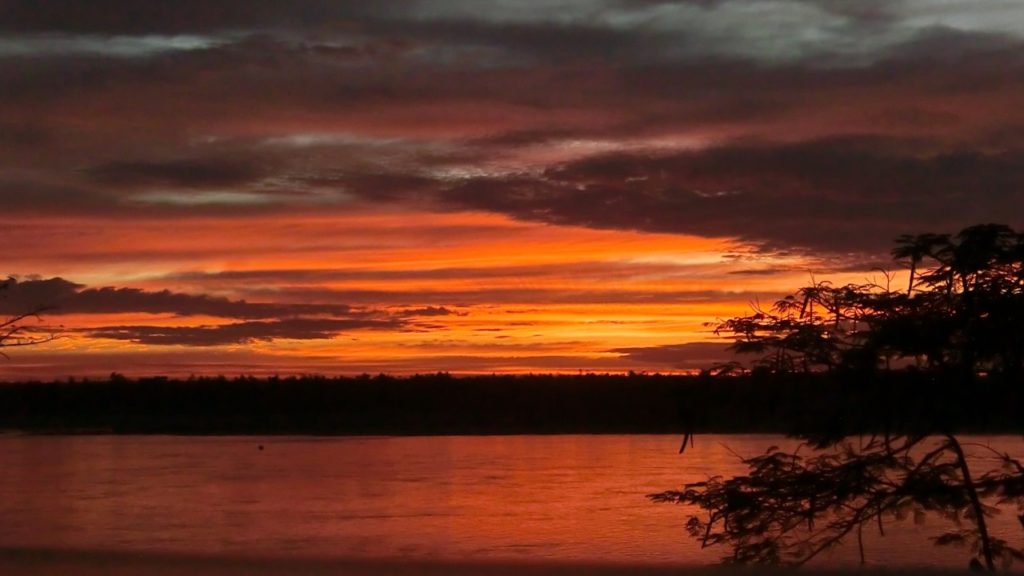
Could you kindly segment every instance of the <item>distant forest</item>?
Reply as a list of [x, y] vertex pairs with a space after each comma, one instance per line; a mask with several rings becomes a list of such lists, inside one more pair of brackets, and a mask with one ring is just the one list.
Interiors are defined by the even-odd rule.
[[774, 374], [762, 372], [729, 377], [648, 375], [508, 376], [453, 377], [443, 373], [400, 378], [390, 376], [271, 378], [128, 379], [118, 375], [102, 381], [0, 384], [0, 429], [47, 433], [239, 434], [395, 434], [700, 433], [747, 433], [751, 432], [852, 434], [866, 432], [915, 432], [950, 431], [984, 433], [1024, 433], [1024, 391], [1017, 381], [979, 377], [967, 388], [960, 380], [941, 381], [928, 372], [900, 371], [864, 379], [852, 374]]

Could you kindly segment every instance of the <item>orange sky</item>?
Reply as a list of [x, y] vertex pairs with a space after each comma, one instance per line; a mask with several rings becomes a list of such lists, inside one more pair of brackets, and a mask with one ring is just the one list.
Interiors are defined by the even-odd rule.
[[[311, 371], [330, 373], [447, 371], [460, 372], [505, 372], [650, 369], [673, 370], [675, 366], [649, 366], [630, 360], [615, 349], [676, 344], [713, 339], [705, 323], [747, 311], [753, 298], [770, 299], [807, 279], [808, 259], [756, 253], [734, 241], [682, 235], [603, 230], [516, 221], [501, 215], [473, 212], [446, 214], [392, 210], [323, 216], [297, 215], [154, 222], [148, 225], [111, 218], [39, 219], [20, 225], [13, 254], [5, 263], [13, 269], [31, 269], [42, 278], [61, 277], [92, 287], [113, 287], [210, 295], [256, 303], [342, 302], [362, 309], [404, 318], [402, 326], [384, 330], [357, 330], [322, 339], [276, 338], [197, 347], [186, 344], [158, 345], [96, 337], [86, 331], [107, 326], [213, 326], [233, 323], [233, 319], [200, 314], [120, 312], [80, 313], [58, 309], [44, 317], [44, 324], [65, 326], [61, 340], [17, 353], [0, 367], [9, 375], [61, 374], [229, 372], [288, 373]], [[737, 272], [792, 268], [790, 272], [760, 275]], [[444, 314], [416, 314], [423, 309], [444, 310]], [[691, 368], [694, 361], [681, 357], [680, 362]]]

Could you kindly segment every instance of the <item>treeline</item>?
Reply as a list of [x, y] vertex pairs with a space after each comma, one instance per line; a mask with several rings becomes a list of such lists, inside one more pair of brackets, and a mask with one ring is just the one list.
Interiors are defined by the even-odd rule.
[[831, 374], [773, 374], [761, 372], [731, 377], [647, 375], [552, 375], [456, 377], [440, 374], [405, 377], [191, 378], [185, 381], [156, 378], [132, 380], [116, 375], [102, 381], [68, 381], [0, 384], [0, 429], [48, 433], [92, 432], [138, 434], [381, 434], [672, 433], [739, 433], [762, 432], [820, 435], [892, 431], [1015, 433], [1024, 431], [1024, 396], [1019, 382], [998, 378], [978, 378], [967, 388], [959, 381], [945, 382], [928, 373], [910, 370], [877, 375], [870, 379]]

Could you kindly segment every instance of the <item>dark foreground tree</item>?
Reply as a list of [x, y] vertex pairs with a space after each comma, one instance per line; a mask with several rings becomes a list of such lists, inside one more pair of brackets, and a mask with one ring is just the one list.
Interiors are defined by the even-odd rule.
[[[965, 545], [970, 550], [972, 566], [993, 570], [1024, 558], [1024, 530], [1013, 535], [1015, 546], [990, 531], [988, 518], [1006, 508], [1024, 512], [1024, 465], [1009, 454], [960, 441], [948, 418], [937, 416], [931, 421], [902, 422], [897, 416], [882, 430], [850, 430], [828, 422], [802, 437], [801, 446], [792, 453], [773, 448], [766, 453], [743, 461], [749, 472], [732, 478], [717, 477], [651, 496], [654, 501], [682, 503], [701, 510], [687, 521], [688, 532], [705, 546], [726, 545], [732, 549], [727, 561], [799, 565], [850, 539], [856, 539], [864, 560], [862, 533], [867, 526], [883, 532], [889, 522], [935, 513], [953, 521], [956, 528], [933, 539], [940, 545]], [[911, 269], [906, 291], [890, 288], [890, 280], [838, 287], [819, 281], [777, 302], [772, 308], [721, 322], [716, 331], [734, 338], [734, 351], [757, 354], [752, 371], [774, 373], [823, 372], [852, 385], [870, 379], [883, 380], [894, 371], [913, 371], [933, 378], [937, 389], [996, 381], [1020, 385], [1024, 360], [1024, 235], [1002, 225], [970, 226], [955, 236], [930, 234], [900, 237], [892, 254]], [[988, 400], [979, 394], [975, 401], [982, 405]]]

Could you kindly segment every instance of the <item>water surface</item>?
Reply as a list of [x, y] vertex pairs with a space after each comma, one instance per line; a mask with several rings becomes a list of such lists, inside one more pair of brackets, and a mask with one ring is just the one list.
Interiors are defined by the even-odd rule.
[[[750, 456], [792, 441], [770, 436], [697, 436], [695, 447], [679, 457], [679, 436], [616, 436], [394, 437], [328, 437], [0, 436], [0, 548], [38, 547], [209, 554], [481, 560], [510, 559], [707, 564], [716, 562], [726, 550], [701, 548], [684, 534], [685, 508], [648, 502], [645, 495], [717, 474], [731, 474], [744, 469], [734, 453]], [[927, 539], [945, 527], [937, 518], [918, 525], [908, 522], [889, 528], [886, 537], [867, 536], [868, 561], [873, 564], [963, 567], [966, 551], [935, 548]], [[996, 519], [993, 530], [1013, 542], [1024, 536], [1013, 513]], [[1016, 437], [973, 438], [982, 442], [1021, 452], [1021, 440]], [[856, 553], [847, 548], [825, 560], [836, 565], [854, 565]]]

